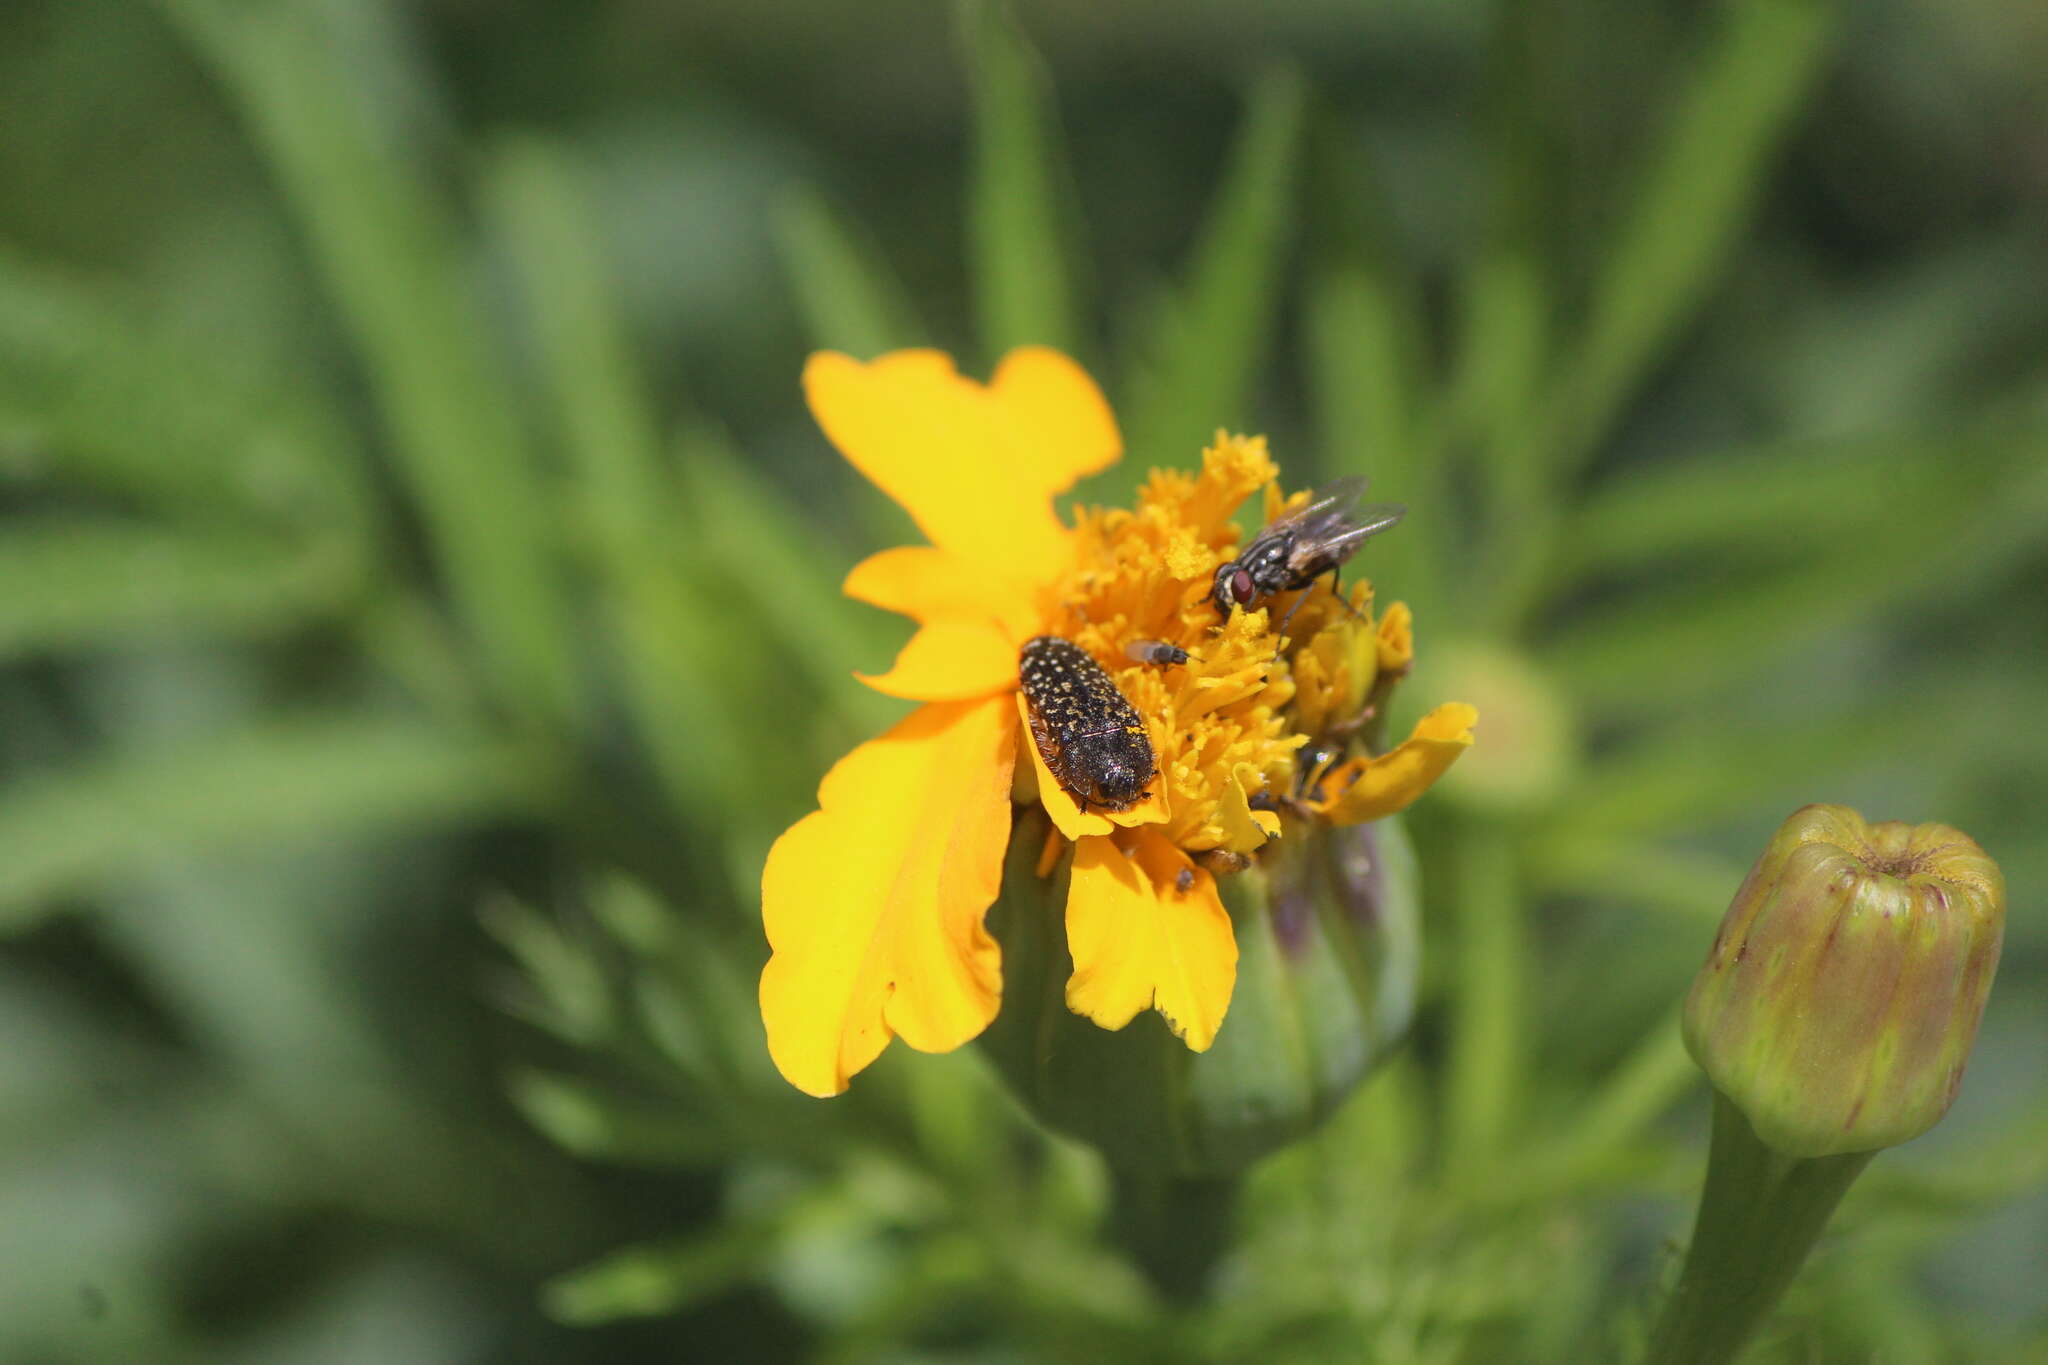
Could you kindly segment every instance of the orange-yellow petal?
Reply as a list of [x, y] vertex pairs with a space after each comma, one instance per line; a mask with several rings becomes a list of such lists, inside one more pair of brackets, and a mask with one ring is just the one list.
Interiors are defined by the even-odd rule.
[[961, 700], [989, 695], [1015, 686], [1017, 671], [1017, 650], [1006, 631], [993, 621], [945, 619], [920, 627], [901, 651], [891, 669], [883, 675], [855, 674], [866, 685], [887, 695], [925, 701]]
[[998, 620], [1019, 645], [1039, 628], [1032, 587], [993, 571], [991, 567], [930, 546], [903, 546], [880, 551], [853, 567], [841, 589], [851, 598], [925, 622], [952, 617]]
[[1066, 841], [1055, 828], [1048, 826], [1034, 870], [1034, 875], [1042, 879], [1050, 875], [1068, 846]]
[[1110, 406], [1092, 379], [1068, 356], [1045, 346], [1024, 346], [1011, 351], [998, 366], [990, 383], [1018, 443], [1030, 451], [1041, 484], [1049, 495], [1065, 490], [1080, 478], [1113, 465], [1122, 453], [1121, 438]]
[[1349, 825], [1377, 819], [1402, 811], [1425, 791], [1471, 746], [1478, 712], [1465, 703], [1441, 704], [1419, 722], [1409, 739], [1384, 755], [1350, 760], [1331, 770], [1320, 785], [1329, 796], [1310, 805], [1338, 825]]
[[1108, 811], [1098, 807], [1083, 812], [1074, 798], [1052, 774], [1031, 734], [1029, 708], [1021, 692], [1017, 694], [1016, 706], [1024, 737], [1021, 742], [1029, 751], [1036, 775], [1038, 799], [1059, 832], [1069, 840], [1077, 840], [1086, 835], [1106, 835], [1115, 828], [1165, 823], [1171, 816], [1169, 785], [1163, 773], [1150, 782], [1146, 798], [1123, 811]]
[[1232, 995], [1238, 953], [1229, 916], [1222, 905], [1213, 879], [1156, 830], [1142, 829], [1122, 837], [1130, 852], [1109, 838], [1085, 837], [1076, 845], [1066, 916], [1068, 943], [1075, 968], [1065, 990], [1069, 1008], [1108, 1029], [1120, 1029], [1146, 1007], [1156, 1007], [1192, 1051], [1206, 1051], [1214, 1041]]
[[907, 510], [934, 546], [1032, 583], [1054, 577], [1067, 560], [1067, 532], [1053, 513], [1052, 496], [1079, 475], [1113, 460], [1120, 449], [1105, 401], [1084, 373], [1056, 353], [1033, 347], [1007, 358], [992, 387], [959, 376], [949, 356], [933, 350], [894, 351], [867, 365], [834, 351], [814, 354], [805, 367], [804, 388], [812, 412], [831, 441], [862, 473]]
[[1167, 823], [1171, 815], [1170, 784], [1164, 774], [1155, 776], [1149, 784], [1146, 798], [1123, 810], [1105, 812], [1108, 819], [1115, 825], [1127, 828]]
[[773, 954], [760, 979], [760, 1003], [772, 1059], [789, 1082], [815, 1096], [835, 1095], [897, 1035], [919, 1050], [944, 1052], [974, 1038], [998, 1012], [1000, 954], [982, 919], [999, 892], [1003, 857], [1011, 822], [1010, 787], [1016, 729], [1008, 697], [922, 706], [877, 740], [861, 745], [834, 766], [819, 788], [820, 809], [787, 830], [771, 848], [763, 876], [763, 923]]

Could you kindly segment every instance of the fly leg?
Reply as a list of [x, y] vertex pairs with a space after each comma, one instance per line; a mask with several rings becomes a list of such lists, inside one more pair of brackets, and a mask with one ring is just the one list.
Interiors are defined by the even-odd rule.
[[[1330, 581], [1332, 596], [1341, 607], [1355, 618], [1366, 619], [1348, 600], [1341, 590], [1338, 566], [1330, 569]], [[1284, 635], [1286, 627], [1296, 613], [1311, 594], [1314, 586], [1312, 581], [1300, 594], [1288, 611], [1275, 631], [1275, 635]]]
[[1298, 595], [1296, 600], [1274, 631], [1275, 636], [1284, 637], [1287, 625], [1291, 622], [1292, 618], [1311, 593], [1305, 589]]
[[1349, 601], [1347, 595], [1342, 592], [1339, 577], [1342, 566], [1333, 566], [1330, 572], [1331, 591], [1338, 603], [1353, 616], [1359, 619], [1366, 619]]

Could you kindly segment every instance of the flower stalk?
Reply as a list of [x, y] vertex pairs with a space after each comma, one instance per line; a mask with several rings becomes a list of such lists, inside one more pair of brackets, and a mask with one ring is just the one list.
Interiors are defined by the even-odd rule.
[[1876, 1153], [1871, 1151], [1810, 1158], [1789, 1156], [1764, 1144], [1733, 1101], [1716, 1091], [1708, 1169], [1690, 1249], [1679, 1282], [1664, 1309], [1644, 1357], [1646, 1365], [1716, 1365], [1733, 1359], [1790, 1285], [1845, 1192]]
[[1175, 1304], [1192, 1304], [1205, 1293], [1215, 1266], [1228, 1244], [1242, 1175], [1197, 1177], [1174, 1176], [1122, 1167], [1112, 1170], [1111, 1232], [1162, 1297]]

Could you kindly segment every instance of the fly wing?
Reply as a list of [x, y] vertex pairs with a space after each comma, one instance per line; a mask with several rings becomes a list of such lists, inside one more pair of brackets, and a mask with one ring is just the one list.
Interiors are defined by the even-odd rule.
[[1332, 517], [1345, 517], [1351, 507], [1361, 499], [1369, 486], [1369, 479], [1361, 474], [1339, 478], [1321, 485], [1311, 491], [1310, 500], [1304, 507], [1292, 513], [1275, 519], [1264, 528], [1262, 535], [1281, 529], [1299, 528], [1312, 521], [1320, 523]]
[[1290, 569], [1298, 576], [1311, 576], [1343, 563], [1369, 538], [1391, 528], [1405, 516], [1405, 506], [1392, 503], [1380, 503], [1345, 511], [1331, 510], [1297, 527], [1288, 557]]
[[1357, 508], [1349, 517], [1351, 526], [1338, 538], [1345, 542], [1353, 543], [1388, 530], [1404, 518], [1406, 511], [1405, 505], [1394, 503], [1379, 503]]

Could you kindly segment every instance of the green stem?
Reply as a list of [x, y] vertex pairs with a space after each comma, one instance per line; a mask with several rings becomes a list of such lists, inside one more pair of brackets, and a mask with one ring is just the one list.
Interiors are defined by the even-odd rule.
[[1116, 1236], [1162, 1296], [1177, 1304], [1188, 1305], [1200, 1300], [1216, 1264], [1228, 1242], [1241, 1178], [1234, 1176], [1210, 1177], [1182, 1177], [1112, 1168], [1113, 1187], [1112, 1226]]
[[1734, 1104], [1717, 1091], [1708, 1169], [1693, 1240], [1681, 1278], [1665, 1307], [1644, 1359], [1650, 1365], [1718, 1365], [1732, 1360], [1789, 1286], [1842, 1196], [1875, 1152], [1816, 1158], [1788, 1157], [1763, 1144]]
[[1518, 1107], [1527, 1021], [1525, 1007], [1528, 946], [1522, 921], [1519, 873], [1508, 833], [1494, 825], [1474, 823], [1459, 842], [1453, 903], [1457, 927], [1455, 979], [1459, 984], [1453, 1004], [1447, 1100], [1451, 1167], [1465, 1171], [1481, 1166], [1499, 1150]]

